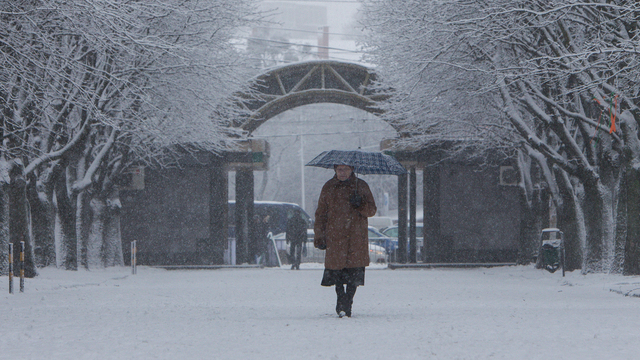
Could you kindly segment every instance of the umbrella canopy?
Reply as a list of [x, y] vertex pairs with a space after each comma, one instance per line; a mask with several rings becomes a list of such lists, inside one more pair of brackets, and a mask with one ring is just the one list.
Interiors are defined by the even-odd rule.
[[323, 152], [305, 165], [333, 169], [335, 165], [346, 165], [354, 167], [354, 172], [365, 175], [370, 174], [381, 174], [398, 175], [407, 173], [407, 170], [394, 158], [380, 152], [369, 152], [358, 150], [332, 150]]

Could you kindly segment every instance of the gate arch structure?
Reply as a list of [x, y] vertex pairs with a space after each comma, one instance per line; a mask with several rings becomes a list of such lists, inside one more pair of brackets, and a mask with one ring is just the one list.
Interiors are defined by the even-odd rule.
[[[252, 86], [249, 92], [241, 95], [243, 99], [239, 104], [251, 115], [233, 121], [233, 126], [246, 131], [249, 135], [271, 118], [293, 108], [316, 103], [333, 103], [351, 106], [375, 114], [380, 114], [381, 110], [375, 106], [377, 102], [387, 97], [376, 93], [371, 86], [378, 78], [372, 69], [359, 64], [326, 60], [316, 60], [285, 65], [269, 69], [252, 80]], [[252, 230], [254, 187], [253, 172], [257, 168], [244, 162], [235, 162], [232, 170], [236, 170], [236, 200], [234, 226], [238, 261], [250, 262], [257, 244], [252, 244], [250, 237]], [[258, 148], [268, 153], [269, 145], [250, 138], [244, 148], [248, 150]], [[249, 162], [256, 157], [244, 156]]]
[[377, 78], [375, 72], [371, 69], [359, 64], [324, 60], [296, 63], [270, 69], [256, 78], [251, 94], [244, 95], [245, 100], [240, 105], [252, 113], [249, 117], [236, 121], [233, 125], [251, 133], [267, 120], [285, 111], [301, 106], [317, 103], [333, 103], [347, 105], [378, 115], [382, 111], [375, 107], [375, 103], [386, 97], [375, 93], [370, 86]]
[[[144, 176], [144, 191], [130, 191], [125, 196], [122, 232], [123, 241], [138, 239], [140, 263], [148, 265], [172, 265], [224, 266], [230, 262], [234, 264], [253, 263], [259, 246], [251, 240], [253, 231], [254, 170], [264, 170], [268, 163], [269, 148], [267, 142], [254, 139], [250, 136], [260, 125], [279, 114], [296, 107], [317, 103], [331, 103], [347, 105], [375, 114], [382, 113], [376, 104], [387, 96], [375, 92], [371, 85], [378, 80], [375, 71], [360, 64], [323, 60], [296, 63], [269, 69], [252, 80], [252, 89], [241, 96], [240, 104], [249, 115], [232, 121], [231, 125], [248, 133], [248, 140], [241, 141], [239, 150], [222, 154], [192, 154], [186, 157], [180, 169], [150, 169]], [[464, 176], [476, 176], [477, 172], [469, 172], [466, 165], [447, 166], [447, 172], [437, 149], [409, 149], [393, 153], [408, 169], [410, 174], [398, 176], [399, 262], [416, 262], [416, 169], [423, 169], [423, 200], [424, 246], [430, 253], [422, 252], [422, 260], [433, 262], [451, 261], [452, 244], [463, 244], [456, 239], [474, 237], [474, 244], [493, 243], [494, 239], [460, 231], [460, 224], [448, 223], [448, 219], [461, 217], [441, 216], [441, 212], [458, 214], [468, 208], [466, 203], [455, 203], [456, 195], [440, 202], [448, 196], [443, 189]], [[518, 224], [520, 215], [505, 206], [505, 191], [493, 189], [496, 174], [490, 173], [486, 182], [492, 187], [475, 188], [474, 193], [488, 192], [493, 198], [476, 199], [475, 203], [482, 204], [492, 199], [500, 199], [498, 205], [503, 207], [500, 221], [486, 221], [485, 209], [473, 212], [484, 216], [462, 219], [471, 224], [496, 223], [490, 230], [497, 234], [511, 224]], [[228, 201], [228, 171], [236, 171], [236, 194], [235, 217], [230, 219]], [[230, 224], [236, 240], [234, 259], [225, 256], [233, 256], [229, 246]], [[468, 258], [481, 262], [479, 249], [474, 249]], [[411, 136], [396, 125], [390, 124], [398, 133], [399, 137]], [[381, 149], [393, 149], [393, 144], [382, 142]], [[513, 228], [503, 235], [510, 237], [520, 230]], [[455, 229], [457, 234], [446, 234], [444, 229]], [[435, 164], [428, 172], [424, 166]], [[518, 202], [519, 197], [508, 195]]]
[[[502, 261], [516, 258], [515, 240], [520, 228], [509, 225], [519, 223], [519, 212], [512, 209], [519, 206], [519, 197], [512, 186], [494, 187], [495, 171], [502, 173], [502, 166], [483, 173], [480, 177], [473, 180], [475, 193], [484, 195], [472, 201], [483, 204], [492, 203], [493, 211], [468, 210], [465, 200], [456, 200], [458, 195], [450, 196], [451, 192], [457, 193], [471, 186], [465, 185], [456, 189], [451, 183], [466, 183], [458, 174], [478, 173], [477, 169], [469, 170], [473, 165], [468, 163], [443, 165], [441, 149], [408, 149], [397, 151], [393, 140], [381, 142], [381, 149], [394, 149], [393, 155], [410, 170], [408, 174], [398, 176], [398, 233], [399, 237], [398, 262], [416, 263], [418, 259], [417, 222], [417, 169], [422, 169], [423, 197], [423, 248], [420, 260], [432, 262], [463, 261]], [[375, 114], [381, 114], [382, 110], [375, 104], [389, 96], [375, 91], [372, 85], [378, 80], [374, 70], [359, 64], [324, 60], [290, 64], [270, 69], [254, 79], [251, 95], [247, 94], [241, 105], [252, 114], [234, 122], [234, 126], [245, 130], [249, 135], [270, 118], [296, 107], [317, 103], [333, 103], [347, 105]], [[236, 213], [235, 224], [239, 258], [251, 262], [252, 245], [248, 235], [251, 231], [249, 220], [253, 215], [253, 170], [249, 167], [236, 169]], [[440, 213], [466, 212], [461, 221], [488, 229], [480, 235], [462, 231], [454, 234], [444, 233], [461, 226]], [[399, 137], [411, 137], [410, 133], [393, 123], [389, 123], [397, 132]], [[491, 226], [482, 225], [489, 219], [496, 220], [492, 217], [500, 218]], [[473, 244], [464, 243], [464, 238], [474, 237]], [[496, 234], [507, 241], [501, 241], [492, 238]], [[451, 201], [442, 204], [441, 199], [451, 197]], [[453, 246], [467, 247], [460, 251]], [[431, 164], [430, 171], [425, 170]]]

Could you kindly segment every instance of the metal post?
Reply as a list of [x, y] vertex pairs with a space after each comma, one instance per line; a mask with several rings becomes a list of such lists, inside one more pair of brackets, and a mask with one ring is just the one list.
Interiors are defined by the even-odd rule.
[[137, 259], [137, 247], [136, 240], [133, 240], [131, 243], [131, 262], [132, 274], [136, 274], [137, 272], [137, 263], [136, 265]]
[[300, 116], [298, 118], [299, 123], [300, 143], [300, 158], [301, 180], [301, 206], [306, 212], [305, 191], [306, 188], [305, 183], [305, 173], [304, 150], [304, 143], [303, 128]]
[[25, 242], [21, 240], [20, 245], [20, 256], [19, 260], [20, 270], [20, 292], [24, 292], [24, 283], [25, 265], [24, 260], [25, 262], [25, 255], [24, 257], [25, 251]]
[[414, 166], [411, 166], [409, 174], [409, 263], [417, 263], [417, 251], [416, 228], [416, 193], [417, 189], [416, 182], [416, 170]]
[[407, 232], [408, 228], [407, 223], [407, 212], [408, 178], [408, 174], [398, 175], [398, 250], [397, 248], [398, 254], [397, 259], [398, 263], [407, 263]]
[[9, 255], [8, 259], [9, 263], [9, 293], [12, 294], [13, 292], [13, 245], [11, 242], [9, 245]]

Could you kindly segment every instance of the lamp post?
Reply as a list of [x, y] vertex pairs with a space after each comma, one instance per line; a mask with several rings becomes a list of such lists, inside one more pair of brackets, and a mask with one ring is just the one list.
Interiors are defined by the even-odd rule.
[[300, 117], [298, 118], [299, 124], [300, 149], [300, 160], [301, 182], [301, 206], [306, 212], [305, 199], [305, 178], [304, 147], [304, 142], [303, 131], [302, 123]]

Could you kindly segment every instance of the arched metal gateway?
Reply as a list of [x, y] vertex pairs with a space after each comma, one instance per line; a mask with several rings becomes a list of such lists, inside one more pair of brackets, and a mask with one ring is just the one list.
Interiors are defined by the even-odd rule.
[[324, 61], [312, 61], [292, 64], [271, 69], [256, 78], [252, 93], [241, 105], [253, 113], [249, 118], [238, 121], [235, 125], [251, 133], [267, 120], [285, 111], [301, 106], [318, 103], [333, 103], [347, 105], [376, 114], [381, 112], [374, 104], [385, 96], [375, 94], [370, 85], [377, 79], [373, 70], [359, 64], [330, 61]]
[[[381, 113], [375, 105], [377, 101], [384, 99], [384, 95], [376, 94], [372, 88], [372, 83], [377, 80], [373, 70], [359, 64], [324, 60], [290, 64], [270, 69], [255, 79], [250, 93], [242, 96], [245, 100], [241, 104], [251, 115], [235, 122], [234, 126], [243, 129], [250, 134], [266, 121], [286, 111], [305, 105], [320, 103], [333, 103], [351, 106], [375, 114]], [[260, 159], [265, 161], [255, 161], [251, 167], [245, 162], [233, 162], [236, 173], [235, 236], [238, 251], [235, 256], [242, 261], [250, 261], [253, 253], [252, 248], [258, 245], [250, 243], [253, 212], [254, 188], [253, 171], [262, 169], [262, 165], [268, 161], [268, 144], [263, 140], [249, 140], [245, 148], [252, 151], [251, 160]], [[256, 156], [256, 149], [262, 149], [266, 154]]]
[[[125, 191], [123, 198], [122, 236], [124, 243], [138, 239], [140, 263], [149, 265], [200, 266], [218, 266], [226, 263], [251, 264], [259, 246], [251, 241], [253, 228], [254, 170], [264, 170], [268, 165], [269, 147], [267, 142], [248, 138], [237, 151], [224, 154], [200, 154], [185, 158], [178, 169], [145, 169], [143, 189]], [[455, 261], [451, 254], [465, 254], [467, 262], [515, 260], [520, 220], [518, 195], [511, 194], [506, 201], [505, 191], [496, 191], [485, 186], [474, 193], [482, 194], [483, 198], [473, 202], [480, 204], [496, 203], [496, 216], [503, 219], [487, 226], [486, 211], [477, 211], [483, 216], [478, 217], [466, 199], [456, 197], [455, 191], [468, 191], [469, 186], [442, 190], [457, 181], [467, 182], [462, 176], [477, 176], [477, 171], [470, 171], [468, 165], [453, 164], [445, 170], [437, 152], [424, 150], [394, 152], [395, 156], [409, 169], [409, 175], [398, 176], [400, 262], [416, 262], [416, 169], [423, 169], [428, 165], [439, 164], [423, 172], [423, 196], [424, 249], [421, 260], [432, 262]], [[252, 115], [236, 120], [232, 125], [250, 134], [271, 118], [290, 109], [314, 103], [331, 103], [348, 105], [375, 114], [381, 113], [375, 103], [385, 97], [373, 91], [371, 84], [377, 80], [374, 70], [358, 64], [323, 60], [297, 63], [270, 69], [253, 79], [251, 93], [243, 95], [241, 105]], [[228, 171], [236, 171], [236, 192], [235, 217], [230, 218], [228, 212]], [[235, 253], [229, 249], [229, 225], [233, 228], [236, 242]], [[492, 247], [494, 251], [485, 256], [481, 247]], [[507, 243], [498, 241], [496, 237], [511, 238]], [[480, 226], [484, 227], [481, 233], [472, 233]], [[507, 184], [505, 189], [512, 193], [513, 187]], [[501, 175], [508, 166], [496, 170]], [[471, 229], [464, 229], [465, 224], [476, 226]], [[489, 173], [488, 178], [497, 178], [497, 174]], [[230, 255], [236, 260], [224, 259]], [[463, 218], [456, 222], [464, 212]], [[455, 252], [457, 246], [461, 251]]]

